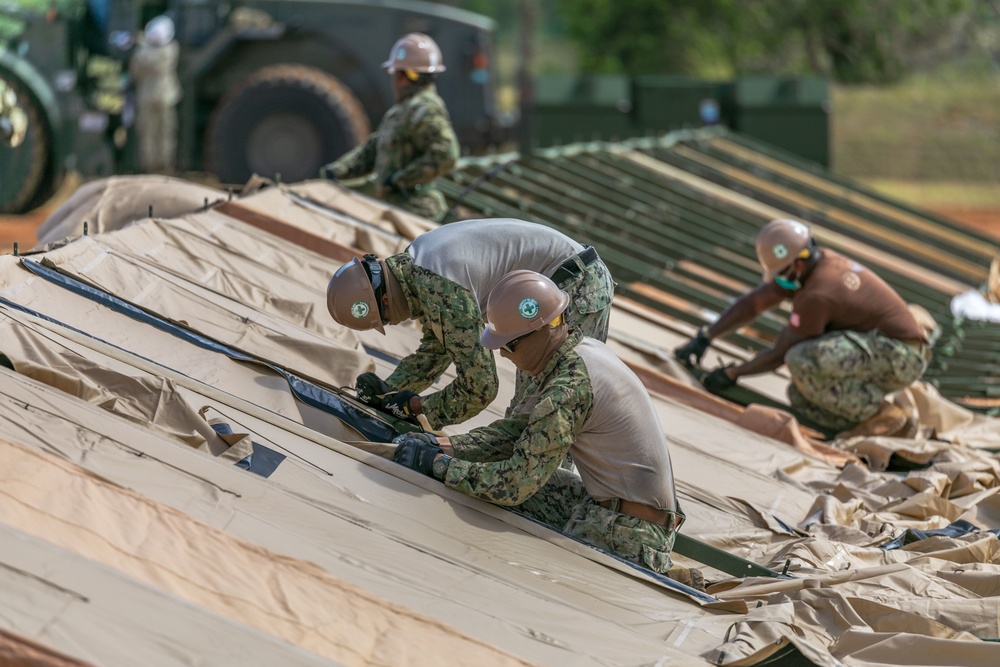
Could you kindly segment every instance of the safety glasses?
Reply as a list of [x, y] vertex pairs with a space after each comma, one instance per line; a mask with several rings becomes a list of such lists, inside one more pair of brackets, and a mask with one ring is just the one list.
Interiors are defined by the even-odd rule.
[[502, 349], [509, 353], [514, 353], [515, 349], [518, 344], [529, 336], [535, 332], [529, 332], [529, 333], [518, 337], [501, 346], [501, 350]]

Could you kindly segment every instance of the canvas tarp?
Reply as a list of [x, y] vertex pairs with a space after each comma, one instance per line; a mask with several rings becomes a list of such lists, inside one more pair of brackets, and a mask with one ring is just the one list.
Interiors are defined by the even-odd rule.
[[58, 242], [86, 233], [95, 234], [119, 229], [132, 222], [149, 217], [151, 207], [153, 215], [168, 218], [175, 217], [198, 209], [226, 197], [226, 193], [217, 189], [166, 176], [145, 175], [105, 178], [84, 183], [39, 225], [36, 232], [40, 245]]
[[[876, 546], [910, 528], [928, 530], [962, 520], [979, 529], [995, 527], [997, 478], [986, 425], [955, 420], [951, 433], [973, 428], [987, 444], [976, 449], [938, 440], [930, 468], [901, 475], [873, 470], [857, 463], [832, 465], [809, 452], [739, 426], [746, 413], [720, 405], [714, 417], [668, 395], [654, 394], [655, 407], [669, 439], [682, 504], [690, 517], [683, 533], [792, 574], [795, 580], [732, 579], [706, 566], [710, 592], [728, 601], [728, 610], [764, 605], [746, 613], [724, 613], [523, 517], [449, 491], [440, 484], [349, 444], [331, 423], [315, 427], [278, 372], [204, 349], [53, 284], [8, 258], [0, 260], [0, 296], [52, 318], [47, 321], [2, 305], [0, 339], [18, 365], [43, 378], [45, 363], [81, 374], [72, 385], [88, 389], [95, 375], [108, 387], [108, 369], [122, 375], [128, 391], [175, 392], [196, 416], [206, 407], [258, 441], [280, 448], [288, 457], [267, 480], [240, 470], [224, 459], [188, 446], [170, 423], [138, 425], [104, 409], [111, 404], [98, 391], [94, 406], [5, 370], [7, 409], [0, 418], [7, 441], [47, 456], [45, 466], [71, 476], [74, 466], [128, 489], [142, 503], [161, 503], [224, 532], [209, 539], [233, 539], [287, 558], [310, 560], [322, 575], [337, 578], [418, 614], [426, 614], [483, 643], [542, 664], [653, 664], [657, 662], [748, 664], [793, 645], [816, 664], [874, 665], [892, 647], [902, 665], [922, 655], [891, 639], [857, 640], [905, 628], [915, 647], [933, 639], [957, 653], [993, 656], [997, 646], [969, 638], [989, 638], [996, 537], [987, 533], [921, 540], [889, 552]], [[320, 331], [330, 323], [258, 298], [268, 279], [268, 266], [285, 275], [280, 298], [318, 308], [328, 269], [321, 258], [217, 211], [205, 211], [178, 221], [145, 221], [114, 239], [83, 239], [81, 258], [99, 248], [143, 285], [153, 279], [167, 283], [171, 300], [143, 302], [151, 314], [185, 321], [194, 332], [232, 336], [234, 313], [243, 313], [276, 331], [337, 346]], [[386, 336], [364, 334], [340, 347], [373, 361], [382, 373], [418, 342], [416, 328], [390, 327]], [[28, 260], [46, 261], [84, 279], [90, 270], [69, 247]], [[458, 430], [502, 414], [511, 386], [509, 364], [500, 362], [504, 386], [488, 412]], [[282, 345], [265, 349], [276, 369], [308, 362]], [[283, 188], [269, 188], [238, 201], [270, 213], [262, 198], [291, 197]], [[637, 329], [636, 351], [658, 347], [655, 328]], [[209, 262], [225, 268], [226, 276], [198, 281]], [[100, 274], [108, 288], [134, 294], [135, 287]], [[44, 502], [72, 504], [69, 487]], [[311, 278], [299, 280], [293, 263], [301, 256]], [[322, 200], [321, 191], [333, 185], [313, 182], [311, 199]], [[182, 244], [180, 234], [204, 239]]]

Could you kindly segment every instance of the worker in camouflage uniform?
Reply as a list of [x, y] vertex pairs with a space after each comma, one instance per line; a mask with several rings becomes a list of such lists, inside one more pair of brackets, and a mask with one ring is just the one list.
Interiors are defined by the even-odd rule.
[[0, 78], [0, 142], [9, 147], [14, 148], [18, 146], [23, 142], [27, 129], [27, 116], [18, 104], [17, 96], [13, 88], [4, 80]]
[[[671, 567], [670, 553], [683, 516], [678, 503], [667, 443], [649, 395], [635, 374], [603, 343], [570, 330], [563, 315], [571, 298], [544, 275], [521, 269], [505, 275], [492, 290], [487, 305], [488, 326], [482, 331], [482, 345], [499, 352], [532, 377], [529, 399], [518, 413], [462, 435], [444, 438], [421, 432], [397, 436], [394, 461], [443, 481], [448, 487], [499, 505], [511, 506], [574, 537], [657, 572], [666, 573]], [[580, 475], [559, 467], [566, 453], [571, 453]]]
[[168, 16], [159, 16], [149, 21], [145, 29], [143, 42], [138, 46], [129, 63], [129, 71], [136, 87], [136, 127], [140, 168], [147, 173], [169, 173], [174, 170], [177, 144], [177, 118], [176, 105], [181, 97], [181, 88], [177, 73], [179, 46], [174, 39], [174, 23]]
[[445, 70], [440, 49], [429, 36], [419, 33], [411, 33], [397, 41], [383, 67], [391, 74], [396, 103], [384, 116], [377, 130], [365, 142], [326, 167], [328, 175], [335, 180], [354, 178], [374, 173], [376, 196], [418, 215], [437, 221], [444, 217], [446, 206], [443, 196], [434, 186], [434, 180], [452, 171], [459, 154], [459, 146], [444, 103], [437, 93], [434, 81], [437, 75]]
[[714, 370], [703, 378], [705, 387], [716, 394], [734, 385], [739, 377], [772, 371], [786, 363], [792, 379], [787, 391], [791, 407], [798, 414], [843, 437], [858, 435], [910, 436], [914, 428], [901, 409], [883, 399], [889, 393], [903, 388], [922, 377], [929, 358], [928, 340], [902, 298], [875, 273], [831, 249], [818, 247], [807, 225], [794, 220], [777, 219], [764, 226], [756, 238], [756, 253], [764, 269], [763, 283], [731, 305], [710, 327], [699, 331], [696, 337], [674, 352], [685, 364], [699, 363], [711, 340], [745, 325], [790, 297], [793, 307], [786, 326], [778, 335], [773, 345], [745, 363]]
[[[342, 266], [332, 277], [327, 290], [327, 306], [335, 321], [354, 330], [377, 329], [384, 334], [383, 324], [397, 324], [415, 317], [424, 330], [418, 350], [403, 359], [384, 381], [371, 372], [358, 377], [356, 389], [360, 399], [406, 420], [423, 413], [434, 429], [468, 420], [483, 410], [497, 396], [498, 380], [493, 355], [480, 342], [487, 296], [500, 278], [514, 269], [532, 269], [550, 277], [571, 296], [566, 316], [569, 326], [589, 336], [606, 340], [614, 283], [597, 252], [546, 226], [514, 219], [464, 220], [435, 228], [417, 237], [405, 251], [381, 261], [371, 254]], [[417, 394], [434, 383], [453, 362], [457, 377], [442, 390], [422, 397]], [[514, 403], [520, 402], [524, 395], [523, 384], [516, 387]]]

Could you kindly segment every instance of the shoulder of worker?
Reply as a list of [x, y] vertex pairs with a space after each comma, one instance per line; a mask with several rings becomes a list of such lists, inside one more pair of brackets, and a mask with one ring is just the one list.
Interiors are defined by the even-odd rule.
[[444, 102], [437, 93], [435, 86], [431, 84], [416, 94], [405, 102], [407, 115], [411, 123], [432, 122], [449, 122], [449, 115]]

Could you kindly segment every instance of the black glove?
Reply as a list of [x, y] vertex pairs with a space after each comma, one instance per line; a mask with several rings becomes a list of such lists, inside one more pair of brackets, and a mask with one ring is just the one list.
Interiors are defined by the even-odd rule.
[[[437, 455], [444, 452], [431, 434], [403, 434], [392, 441], [399, 444], [394, 453], [394, 461], [423, 474], [433, 477], [433, 463]], [[434, 442], [428, 442], [426, 438], [430, 438]]]
[[702, 383], [706, 390], [713, 394], [719, 394], [724, 392], [737, 384], [736, 380], [729, 377], [725, 372], [728, 367], [721, 367], [714, 370], [702, 378]]
[[367, 372], [357, 377], [355, 389], [358, 400], [373, 407], [381, 407], [381, 401], [383, 396], [392, 392], [392, 390], [386, 382], [373, 373]]
[[333, 168], [334, 163], [330, 163], [321, 167], [320, 172], [321, 172], [321, 176], [335, 183], [337, 183], [339, 180]]
[[410, 398], [419, 395], [415, 392], [406, 390], [390, 393], [381, 399], [380, 405], [380, 409], [400, 419], [415, 421], [415, 416], [410, 407]]
[[684, 345], [675, 349], [674, 353], [676, 358], [684, 364], [690, 367], [699, 365], [711, 341], [706, 335], [703, 329], [700, 329], [695, 337]]

